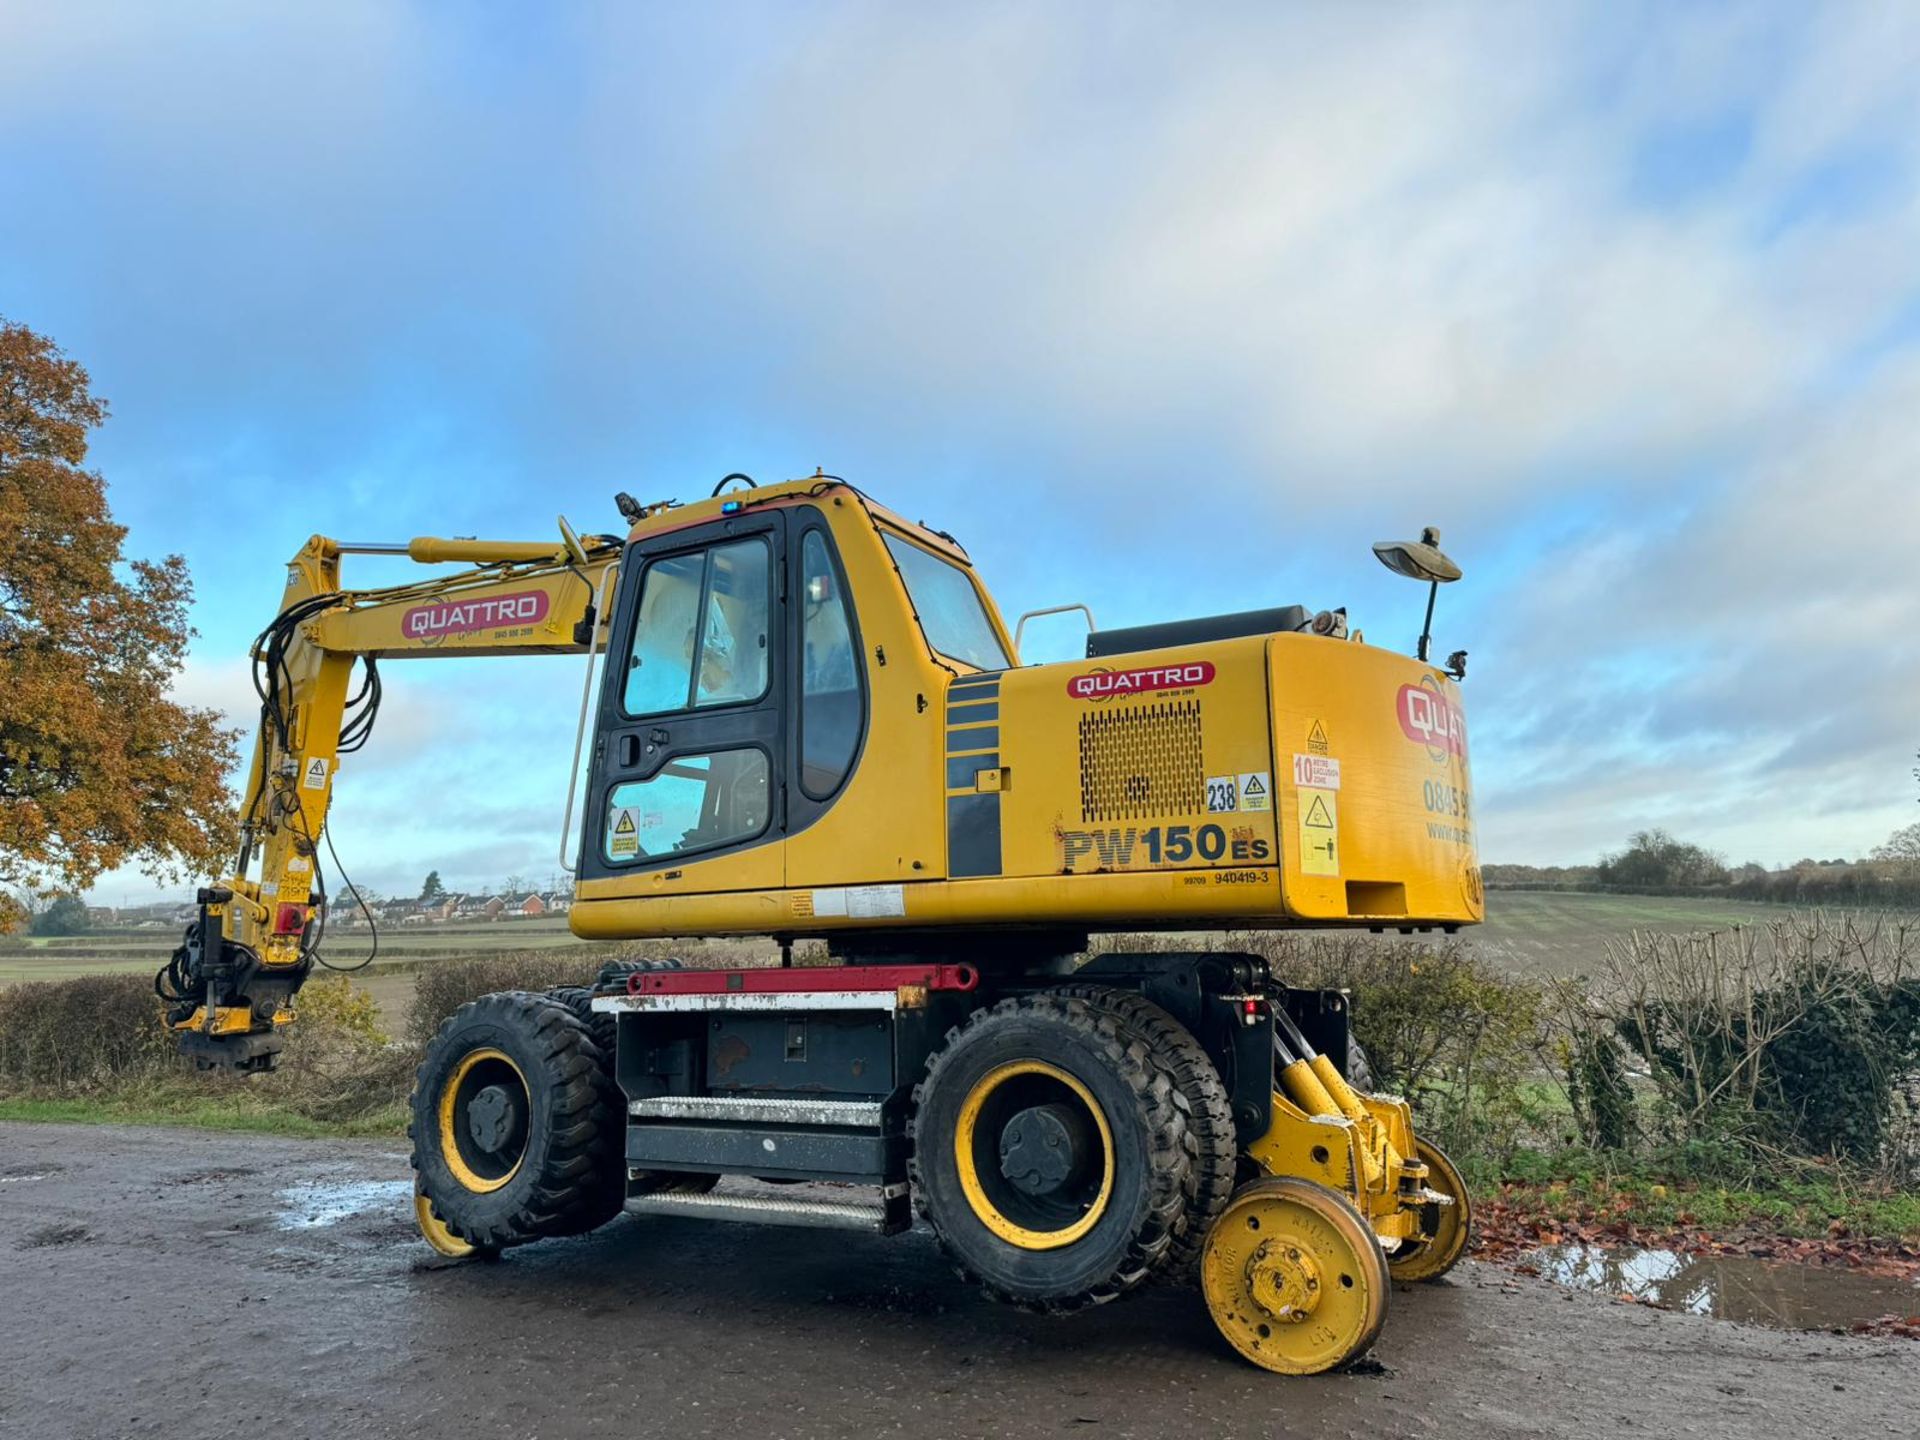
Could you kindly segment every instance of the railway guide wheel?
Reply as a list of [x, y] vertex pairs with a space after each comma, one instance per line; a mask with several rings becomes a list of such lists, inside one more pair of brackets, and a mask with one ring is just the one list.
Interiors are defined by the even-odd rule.
[[1209, 1233], [1200, 1263], [1202, 1291], [1210, 1313], [1224, 1337], [1245, 1358], [1267, 1370], [1304, 1376], [1339, 1369], [1362, 1357], [1375, 1341], [1385, 1319], [1390, 1276], [1377, 1239], [1365, 1220], [1342, 1196], [1316, 1183], [1295, 1176], [1257, 1179], [1238, 1190]]
[[950, 1032], [915, 1094], [914, 1147], [910, 1170], [916, 1204], [961, 1272], [996, 1298], [1044, 1310], [1069, 1310], [1111, 1299], [1143, 1282], [1172, 1245], [1190, 1190], [1191, 1154], [1174, 1076], [1149, 1039], [1115, 1015], [1075, 997], [1043, 994], [1014, 997], [980, 1011]]
[[1451, 1200], [1452, 1204], [1429, 1206], [1425, 1222], [1432, 1232], [1430, 1237], [1403, 1245], [1388, 1264], [1393, 1280], [1405, 1282], [1432, 1282], [1452, 1270], [1464, 1253], [1468, 1242], [1472, 1211], [1464, 1178], [1443, 1151], [1423, 1139], [1416, 1139], [1416, 1158], [1428, 1167], [1427, 1187]]
[[609, 1178], [623, 1174], [624, 1134], [608, 1095], [610, 1084], [589, 1033], [567, 1006], [543, 995], [503, 991], [464, 1005], [441, 1026], [416, 1073], [409, 1128], [416, 1179], [416, 1217], [430, 1246], [449, 1256], [494, 1250], [540, 1238], [579, 1233], [608, 1218]]

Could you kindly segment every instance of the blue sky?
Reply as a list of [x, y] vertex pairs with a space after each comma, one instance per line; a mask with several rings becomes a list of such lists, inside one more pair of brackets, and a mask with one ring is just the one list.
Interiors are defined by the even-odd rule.
[[[1367, 542], [1438, 523], [1469, 578], [1442, 597], [1439, 647], [1473, 652], [1468, 688], [1483, 859], [1579, 862], [1656, 823], [1745, 860], [1858, 854], [1913, 818], [1920, 671], [1920, 12], [1900, 6], [805, 5], [52, 5], [0, 0], [0, 308], [88, 363], [115, 413], [93, 452], [136, 552], [184, 552], [199, 582], [198, 641], [182, 693], [247, 718], [244, 648], [277, 601], [282, 561], [308, 536], [547, 535], [560, 511], [586, 529], [615, 529], [612, 492], [690, 498], [735, 468], [767, 479], [826, 468], [962, 536], [1008, 611], [1084, 599], [1107, 625], [1280, 603], [1346, 604], [1373, 640], [1410, 643], [1420, 597], [1370, 560]], [[407, 888], [432, 863], [457, 885], [552, 873], [579, 661], [396, 668], [379, 737], [343, 776], [335, 832], [351, 868], [372, 885]], [[1029, 650], [1059, 656], [1078, 639], [1064, 626]]]

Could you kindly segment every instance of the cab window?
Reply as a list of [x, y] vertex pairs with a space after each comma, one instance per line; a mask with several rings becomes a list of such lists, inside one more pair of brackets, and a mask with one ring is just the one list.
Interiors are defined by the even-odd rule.
[[899, 536], [886, 532], [884, 540], [901, 575], [930, 647], [938, 654], [983, 671], [1008, 669], [1008, 659], [968, 572]]
[[770, 598], [770, 548], [765, 538], [755, 537], [715, 546], [703, 552], [666, 558], [650, 564], [643, 576], [636, 626], [623, 693], [623, 707], [628, 715], [647, 715], [757, 701], [767, 689]]
[[649, 779], [616, 785], [610, 793], [603, 853], [610, 863], [623, 864], [718, 847], [753, 838], [765, 830], [770, 813], [769, 766], [765, 751], [752, 748], [677, 757]]
[[800, 722], [800, 786], [811, 799], [825, 799], [837, 790], [849, 771], [859, 742], [863, 716], [863, 698], [849, 610], [822, 530], [807, 530], [802, 543], [802, 676]]

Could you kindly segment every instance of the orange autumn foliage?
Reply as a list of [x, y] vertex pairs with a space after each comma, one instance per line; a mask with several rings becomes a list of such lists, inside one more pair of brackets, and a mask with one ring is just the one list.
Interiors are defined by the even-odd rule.
[[[88, 373], [47, 338], [0, 319], [0, 886], [42, 893], [84, 889], [106, 871], [133, 861], [162, 880], [224, 867], [236, 837], [233, 799], [222, 780], [235, 759], [235, 736], [215, 711], [185, 707], [168, 696], [192, 634], [187, 618], [192, 586], [183, 558], [128, 559], [121, 553], [126, 530], [112, 521], [101, 475], [83, 468], [90, 432], [106, 419], [106, 405], [90, 393]], [[0, 892], [0, 931], [19, 921], [19, 900]]]

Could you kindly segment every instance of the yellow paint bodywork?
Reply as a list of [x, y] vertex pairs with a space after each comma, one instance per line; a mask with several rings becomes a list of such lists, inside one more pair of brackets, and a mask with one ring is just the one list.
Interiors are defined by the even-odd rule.
[[[812, 504], [828, 522], [857, 610], [870, 721], [856, 768], [827, 811], [801, 831], [706, 857], [671, 859], [578, 884], [570, 924], [583, 937], [814, 934], [881, 928], [1012, 927], [1231, 929], [1340, 924], [1475, 924], [1483, 915], [1470, 820], [1465, 745], [1428, 747], [1402, 730], [1396, 706], [1403, 686], [1430, 692], [1458, 716], [1458, 688], [1436, 668], [1365, 644], [1305, 634], [1251, 636], [1085, 661], [1006, 669], [989, 708], [977, 704], [977, 671], [932, 652], [881, 536], [890, 532], [964, 567], [964, 554], [839, 485], [798, 484], [752, 492], [756, 504]], [[1262, 809], [1208, 810], [1215, 785], [1159, 805], [1152, 795], [1113, 818], [1092, 815], [1085, 782], [1090, 726], [1152, 727], [1151, 712], [1179, 704], [1197, 712], [1199, 783], [1258, 776], [1269, 793]], [[952, 852], [948, 802], [972, 795], [994, 796], [1000, 821], [998, 873], [965, 873]], [[1337, 863], [1304, 863], [1298, 755], [1338, 765], [1326, 807], [1337, 815]], [[1088, 675], [1204, 667], [1204, 683], [1092, 698], [1075, 689]], [[650, 516], [633, 533], [689, 526], [719, 517], [719, 500]], [[1008, 655], [1014, 646], [978, 578], [974, 584]], [[950, 784], [948, 760], [973, 757], [986, 768]], [[861, 905], [836, 892], [869, 887], [877, 892]]]
[[[826, 811], [803, 829], [706, 855], [664, 859], [579, 883], [570, 923], [582, 937], [827, 934], [854, 929], [1027, 927], [1227, 929], [1339, 924], [1471, 924], [1482, 918], [1464, 743], [1426, 746], [1403, 731], [1395, 706], [1403, 687], [1431, 693], [1428, 708], [1458, 716], [1458, 689], [1436, 668], [1359, 643], [1305, 634], [1251, 636], [1000, 672], [990, 706], [953, 703], [979, 694], [979, 671], [932, 651], [886, 543], [889, 535], [968, 570], [963, 550], [836, 482], [814, 480], [747, 491], [748, 511], [811, 506], [830, 531], [857, 618], [868, 724], [854, 768]], [[479, 569], [367, 593], [340, 590], [340, 547], [317, 536], [292, 561], [283, 606], [334, 593], [342, 600], [304, 623], [287, 659], [296, 716], [287, 747], [263, 734], [249, 778], [261, 864], [256, 878], [236, 878], [222, 919], [229, 937], [255, 949], [268, 973], [299, 964], [299, 935], [272, 933], [275, 907], [313, 899], [313, 850], [339, 769], [338, 734], [355, 659], [583, 651], [576, 625], [594, 604], [593, 647], [605, 646], [620, 548], [596, 543], [584, 564], [541, 542], [412, 541], [415, 559], [477, 561]], [[1123, 773], [1158, 742], [1119, 742], [1105, 763], [1107, 795], [1146, 786], [1138, 802], [1101, 813], [1087, 769], [1103, 735], [1148, 731], [1174, 706], [1190, 715], [1193, 733], [1178, 776]], [[998, 860], [989, 874], [956, 863], [949, 802], [977, 794], [998, 808]], [[720, 519], [732, 495], [648, 513], [628, 538], [643, 541]], [[1171, 669], [1206, 674], [1201, 683], [1089, 695], [1088, 679]], [[436, 629], [419, 621], [424, 606], [510, 607], [524, 602], [500, 623]], [[1338, 827], [1332, 859], [1305, 854], [1315, 794]], [[1337, 778], [1313, 774], [1304, 809], [1294, 761], [1304, 754], [1337, 765]], [[1219, 810], [1221, 785], [1251, 777], [1268, 792], [1257, 809], [1240, 793]], [[974, 586], [1003, 650], [1015, 657], [1007, 627], [977, 577]], [[949, 760], [972, 755], [980, 771], [951, 783]]]
[[[1424, 1178], [1424, 1168], [1400, 1160], [1398, 1153], [1385, 1160], [1369, 1151], [1366, 1129], [1340, 1114], [1309, 1112], [1278, 1091], [1273, 1096], [1270, 1129], [1246, 1147], [1246, 1154], [1268, 1175], [1309, 1178], [1347, 1197], [1380, 1237], [1398, 1242], [1418, 1238], [1421, 1215], [1418, 1199], [1402, 1193], [1403, 1177]], [[1404, 1102], [1390, 1097], [1365, 1097], [1365, 1105], [1379, 1118], [1386, 1136], [1398, 1134], [1411, 1155], [1413, 1142]]]
[[[212, 1028], [207, 1027], [207, 1009], [203, 1004], [185, 1018], [169, 1027], [177, 1031], [206, 1033], [217, 1036], [249, 1033], [256, 1028], [252, 1009], [247, 1006], [215, 1006]], [[271, 1024], [276, 1027], [288, 1025], [296, 1018], [293, 1009], [281, 1008], [273, 1014]]]

